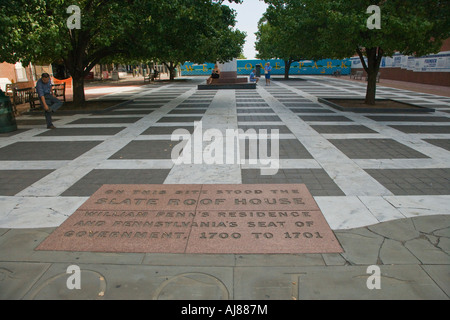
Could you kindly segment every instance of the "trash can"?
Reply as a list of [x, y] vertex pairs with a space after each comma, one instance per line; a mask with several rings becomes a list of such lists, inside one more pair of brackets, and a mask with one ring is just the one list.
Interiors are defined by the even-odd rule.
[[5, 133], [15, 131], [17, 130], [17, 126], [16, 121], [11, 102], [9, 97], [6, 96], [2, 90], [0, 90], [0, 133]]
[[261, 77], [261, 65], [256, 65], [256, 77]]

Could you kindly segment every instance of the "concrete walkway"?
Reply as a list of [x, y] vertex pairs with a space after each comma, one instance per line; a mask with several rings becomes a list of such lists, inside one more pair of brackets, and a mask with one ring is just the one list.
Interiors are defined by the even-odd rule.
[[[449, 299], [450, 291], [450, 98], [379, 86], [378, 95], [434, 108], [434, 114], [361, 114], [341, 112], [317, 102], [319, 97], [362, 97], [365, 92], [364, 84], [338, 79], [305, 76], [304, 80], [274, 81], [271, 86], [258, 85], [256, 90], [236, 90], [198, 91], [196, 86], [205, 79], [195, 78], [180, 82], [148, 85], [110, 93], [104, 99], [123, 99], [129, 102], [102, 114], [54, 114], [56, 130], [46, 130], [43, 115], [23, 116], [18, 118], [19, 131], [0, 135], [0, 299], [348, 299]], [[344, 250], [343, 254], [272, 254], [268, 255], [56, 252], [34, 250], [44, 239], [73, 213], [103, 184], [274, 184], [279, 183], [305, 183]], [[171, 139], [172, 132], [179, 127], [194, 132], [194, 121], [202, 121], [203, 129], [279, 129], [280, 167], [275, 175], [262, 175], [262, 164], [252, 163], [219, 165], [193, 164], [173, 165], [171, 152], [175, 144]], [[68, 278], [67, 267], [77, 265], [81, 271], [81, 290], [68, 290], [66, 283]], [[379, 289], [368, 289], [368, 283], [379, 284]], [[373, 280], [378, 269], [381, 274], [379, 281]]]

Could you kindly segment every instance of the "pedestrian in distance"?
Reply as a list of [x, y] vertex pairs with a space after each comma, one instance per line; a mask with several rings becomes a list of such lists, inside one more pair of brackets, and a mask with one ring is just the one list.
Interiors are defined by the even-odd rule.
[[271, 77], [271, 73], [272, 67], [270, 66], [270, 62], [267, 62], [264, 68], [265, 77], [266, 81], [266, 85], [270, 85]]
[[207, 81], [207, 84], [210, 85], [212, 83], [213, 79], [219, 79], [220, 77], [220, 70], [217, 64], [216, 63], [214, 68], [215, 69], [213, 69], [211, 74]]
[[255, 70], [254, 68], [250, 74], [249, 81], [252, 83], [258, 83], [259, 79], [258, 77], [257, 79], [255, 72], [256, 72], [256, 68]]

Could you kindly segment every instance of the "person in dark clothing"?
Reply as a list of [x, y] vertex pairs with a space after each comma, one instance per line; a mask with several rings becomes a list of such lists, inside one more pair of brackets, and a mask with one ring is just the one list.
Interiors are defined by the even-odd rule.
[[52, 93], [52, 84], [48, 73], [43, 73], [41, 77], [37, 82], [36, 86], [36, 90], [44, 110], [47, 126], [48, 129], [56, 129], [52, 122], [52, 113], [59, 109], [63, 104], [63, 102], [56, 98]]
[[208, 85], [212, 83], [213, 79], [217, 79], [220, 78], [220, 70], [217, 64], [215, 64], [215, 66], [212, 72], [210, 77], [208, 78], [207, 83]]

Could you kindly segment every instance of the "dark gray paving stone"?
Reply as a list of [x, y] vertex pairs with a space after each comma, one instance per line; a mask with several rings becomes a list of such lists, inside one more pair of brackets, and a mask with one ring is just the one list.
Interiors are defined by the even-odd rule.
[[276, 113], [270, 108], [238, 108], [237, 111], [238, 114], [243, 113]]
[[181, 110], [175, 109], [168, 113], [171, 114], [203, 114], [205, 113], [207, 109], [197, 109]]
[[423, 140], [434, 145], [442, 148], [448, 151], [450, 151], [450, 140], [448, 139], [425, 139]]
[[270, 106], [266, 103], [238, 103], [236, 104], [237, 108], [257, 108], [264, 107], [262, 108], [267, 108]]
[[238, 125], [238, 127], [246, 132], [247, 130], [252, 129], [256, 130], [257, 134], [260, 130], [266, 129], [268, 134], [269, 132], [270, 134], [271, 130], [279, 130], [279, 133], [282, 134], [292, 134], [292, 132], [286, 126], [282, 125], [261, 125], [255, 124], [253, 125]]
[[291, 111], [298, 114], [305, 113], [309, 113], [326, 114], [332, 114], [336, 113], [334, 111], [322, 108], [290, 108]]
[[364, 126], [360, 125], [311, 125], [311, 127], [319, 133], [324, 134], [356, 134], [360, 133], [362, 134], [373, 133], [377, 133], [377, 132]]
[[265, 102], [264, 99], [260, 98], [262, 99], [256, 99], [258, 98], [253, 99], [249, 98], [236, 98], [236, 102], [238, 103], [249, 102], [264, 103]]
[[93, 170], [82, 178], [63, 193], [62, 196], [82, 196], [84, 197], [93, 195], [102, 185], [107, 184], [162, 184], [171, 170], [165, 169], [108, 169], [106, 170]]
[[311, 101], [300, 102], [296, 101], [298, 102], [283, 102], [284, 105], [289, 108], [322, 108], [322, 106], [318, 104], [314, 103], [309, 102]]
[[160, 104], [148, 104], [141, 102], [143, 103], [135, 103], [129, 104], [128, 103], [127, 108], [139, 109], [143, 109], [146, 110], [146, 109], [150, 110], [150, 109], [154, 110], [158, 109], [164, 105]]
[[[419, 105], [425, 107], [426, 107], [434, 109], [450, 108], [450, 104], [439, 104], [427, 103], [423, 103]], [[446, 112], [444, 110], [440, 110], [438, 111], [442, 111]]]
[[56, 130], [49, 130], [36, 136], [84, 136], [107, 135], [114, 135], [122, 131], [125, 127], [111, 127], [109, 128], [59, 128]]
[[190, 99], [186, 100], [182, 103], [189, 104], [206, 104], [210, 105], [212, 101], [212, 99]]
[[343, 196], [345, 195], [339, 187], [334, 182], [323, 169], [280, 169], [276, 175], [261, 175], [260, 169], [242, 169], [242, 184], [260, 184], [283, 183], [292, 183], [305, 184], [310, 192], [314, 196]]
[[151, 127], [146, 130], [141, 134], [144, 135], [169, 135], [173, 134], [174, 131], [178, 129], [184, 129], [188, 130], [191, 135], [194, 131], [194, 126], [172, 126], [168, 127]]
[[417, 116], [399, 115], [394, 116], [390, 115], [391, 116], [366, 116], [369, 118], [375, 121], [382, 122], [450, 122], [450, 117], [429, 116]]
[[435, 126], [417, 125], [419, 126], [411, 125], [391, 125], [390, 127], [405, 133], [422, 133], [426, 134], [430, 133], [431, 134], [436, 133], [449, 134], [450, 132], [450, 126], [441, 126], [437, 125]]
[[237, 120], [238, 118], [238, 122], [257, 121], [265, 121], [269, 122], [274, 121], [280, 121], [281, 123], [281, 119], [277, 116], [259, 116], [255, 115], [247, 116], [239, 116], [238, 114]]
[[300, 116], [298, 117], [305, 121], [313, 121], [332, 122], [354, 122], [347, 117], [335, 115], [337, 116]]
[[[296, 139], [279, 139], [279, 159], [313, 159], [312, 155], [308, 152], [304, 146]], [[259, 158], [260, 152], [259, 144], [258, 140], [252, 139], [245, 139], [245, 159], [249, 159], [249, 149], [251, 145], [256, 146], [257, 154]], [[272, 153], [271, 155], [272, 142], [269, 138], [267, 141], [267, 149], [268, 157], [273, 157]], [[241, 139], [240, 143], [244, 143], [243, 139]]]
[[181, 103], [175, 108], [208, 108], [210, 104], [208, 103]]
[[156, 122], [161, 123], [165, 123], [184, 122], [191, 122], [200, 121], [202, 118], [202, 116], [195, 116], [177, 117], [173, 117], [165, 116], [167, 117], [163, 117], [158, 121]]
[[103, 141], [68, 141], [46, 142], [36, 141], [34, 142], [17, 142], [2, 148], [0, 148], [0, 160], [44, 160], [72, 160], [93, 148]]
[[366, 169], [365, 171], [368, 173], [381, 184], [391, 191], [395, 195], [450, 195], [450, 169]]
[[134, 100], [134, 103], [153, 103], [151, 104], [157, 103], [163, 105], [167, 103], [173, 99], [140, 99], [138, 100]]
[[235, 97], [238, 98], [242, 99], [245, 98], [250, 98], [255, 99], [253, 98], [261, 99], [261, 95], [256, 92], [246, 92], [236, 91], [235, 93]]
[[[16, 119], [16, 122], [19, 128], [21, 125], [40, 126], [46, 126], [46, 122], [43, 113], [42, 115], [42, 119]], [[53, 121], [54, 123], [58, 121], [60, 119], [53, 117]]]
[[111, 118], [106, 117], [103, 117], [99, 118], [84, 118], [76, 120], [68, 124], [109, 124], [128, 123], [134, 123], [143, 118], [141, 117], [117, 117]]
[[18, 129], [18, 130], [10, 132], [4, 133], [0, 133], [0, 138], [4, 138], [11, 137], [15, 135], [23, 133], [31, 129]]
[[101, 114], [103, 115], [140, 115], [153, 113], [156, 109], [150, 109], [140, 108], [140, 110], [117, 110], [104, 113]]
[[171, 152], [175, 145], [182, 143], [186, 143], [186, 141], [181, 142], [166, 140], [144, 140], [140, 141], [133, 141], [128, 144], [123, 148], [110, 157], [109, 159], [168, 159], [168, 161], [171, 161]]
[[427, 156], [394, 140], [388, 139], [329, 139], [329, 141], [350, 158], [353, 159], [413, 159], [428, 158]]
[[13, 196], [23, 190], [52, 172], [54, 170], [0, 170], [0, 196]]

